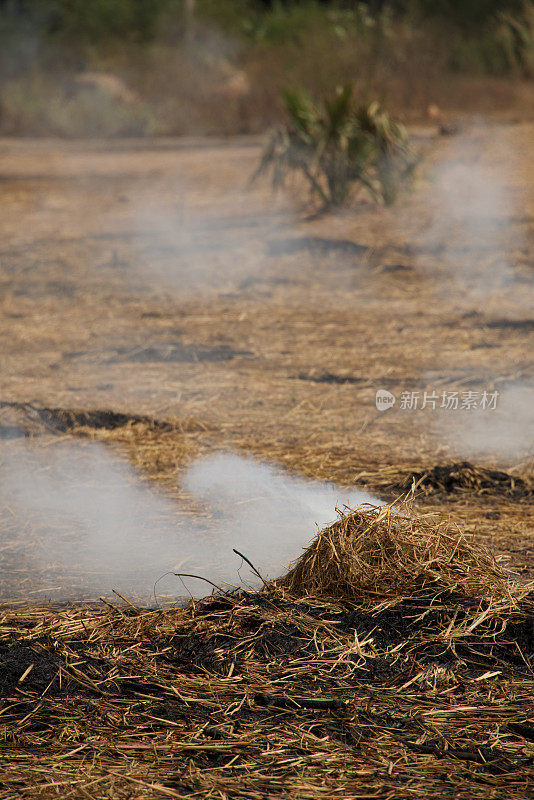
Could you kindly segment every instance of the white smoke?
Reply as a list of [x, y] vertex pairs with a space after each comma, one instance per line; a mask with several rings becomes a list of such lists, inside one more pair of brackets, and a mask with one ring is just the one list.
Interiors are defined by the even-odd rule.
[[[10, 509], [10, 548], [17, 550], [32, 578], [32, 589], [59, 585], [53, 597], [109, 595], [113, 588], [147, 599], [156, 580], [166, 571], [194, 573], [222, 585], [257, 585], [257, 579], [233, 552], [234, 547], [247, 556], [266, 579], [282, 574], [321, 528], [336, 518], [336, 506], [380, 503], [378, 499], [357, 490], [346, 492], [334, 486], [291, 477], [270, 466], [232, 454], [219, 454], [194, 463], [185, 476], [184, 485], [196, 502], [204, 503], [204, 515], [182, 508], [141, 481], [132, 468], [99, 444], [62, 443], [46, 448], [16, 443], [0, 466], [0, 501]], [[184, 595], [189, 591], [198, 597], [210, 592], [210, 587], [201, 581], [167, 576], [158, 589], [165, 594]]]
[[524, 212], [525, 199], [519, 191], [515, 176], [520, 166], [520, 154], [516, 152], [509, 130], [496, 126], [491, 128], [480, 125], [465, 133], [451, 138], [441, 153], [439, 162], [433, 174], [426, 168], [431, 184], [425, 196], [426, 212], [414, 233], [421, 268], [436, 281], [434, 285], [438, 292], [443, 290], [456, 301], [468, 298], [479, 302], [502, 298], [502, 291], [512, 286], [517, 279], [516, 267], [523, 240], [517, 220]]
[[497, 460], [514, 462], [531, 457], [534, 452], [534, 384], [516, 383], [501, 389], [498, 395], [496, 408], [483, 410], [479, 407], [468, 411], [446, 411], [441, 414], [438, 425], [441, 435], [450, 442], [455, 453], [466, 458], [477, 456], [490, 456]]
[[[493, 346], [496, 328], [521, 331], [523, 321], [525, 356], [534, 300], [532, 289], [532, 271], [527, 259], [528, 244], [525, 238], [526, 211], [530, 204], [520, 177], [527, 156], [521, 146], [523, 133], [514, 127], [479, 123], [442, 143], [437, 153], [439, 159], [433, 174], [428, 163], [425, 168], [429, 183], [423, 197], [425, 208], [418, 219], [407, 220], [419, 267], [429, 280], [428, 284], [439, 298], [435, 312], [463, 316], [470, 322], [457, 321], [464, 331], [436, 343], [436, 361], [432, 366], [434, 376], [454, 390], [457, 376], [470, 377], [469, 387], [479, 397], [494, 384], [499, 391], [497, 409], [444, 410], [436, 409], [435, 413], [420, 413], [421, 428], [431, 427], [451, 455], [467, 458], [489, 457], [494, 461], [516, 462], [533, 455], [534, 400], [532, 383], [520, 382], [527, 371], [517, 369], [519, 380], [512, 384], [503, 382], [501, 359], [495, 361], [497, 372], [492, 375], [489, 356], [478, 359], [474, 347], [485, 348], [484, 327], [488, 324], [487, 345]], [[469, 330], [473, 336], [473, 347], [469, 347]]]
[[218, 534], [219, 541], [231, 539], [235, 547], [245, 554], [270, 577], [275, 577], [281, 566], [286, 567], [300, 552], [299, 548], [310, 541], [317, 529], [325, 526], [336, 518], [335, 507], [353, 507], [366, 503], [381, 505], [378, 499], [359, 490], [345, 491], [334, 485], [295, 478], [253, 459], [230, 454], [219, 454], [196, 462], [187, 472], [184, 486], [195, 496], [208, 502], [224, 519]]
[[[226, 180], [224, 198], [214, 195], [212, 176], [201, 175], [193, 181], [185, 175], [169, 176], [165, 183], [141, 184], [131, 201], [129, 224], [136, 235], [130, 249], [130, 262], [137, 277], [147, 285], [162, 290], [201, 293], [216, 291], [236, 291], [248, 280], [260, 276], [267, 279], [274, 262], [268, 256], [268, 242], [282, 231], [291, 228], [293, 217], [287, 208], [283, 221], [277, 212], [260, 200], [257, 192], [235, 182], [235, 175]], [[213, 153], [206, 157], [217, 171], [216, 157]], [[220, 154], [221, 159], [229, 158], [223, 149]]]

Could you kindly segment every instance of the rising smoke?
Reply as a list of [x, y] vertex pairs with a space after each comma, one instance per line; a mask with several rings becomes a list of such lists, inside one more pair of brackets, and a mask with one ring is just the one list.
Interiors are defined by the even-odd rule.
[[[0, 467], [1, 500], [10, 510], [10, 540], [5, 545], [21, 547], [34, 589], [59, 586], [52, 594], [56, 599], [77, 596], [109, 595], [113, 588], [148, 600], [155, 581], [168, 570], [198, 574], [218, 584], [258, 585], [250, 570], [232, 551], [233, 547], [246, 555], [267, 579], [283, 573], [319, 529], [336, 518], [336, 506], [381, 503], [375, 498], [357, 490], [346, 492], [335, 486], [295, 478], [255, 460], [230, 454], [218, 454], [193, 463], [183, 483], [197, 505], [201, 503], [205, 513], [190, 512], [141, 482], [132, 468], [99, 444], [62, 443], [46, 449], [24, 444], [11, 451]], [[205, 595], [211, 588], [202, 581], [168, 576], [157, 585], [160, 593]]]
[[[440, 152], [439, 162], [433, 173], [426, 192], [426, 213], [421, 222], [412, 224], [413, 240], [420, 267], [432, 281], [432, 288], [438, 297], [439, 310], [462, 312], [483, 327], [489, 323], [488, 339], [494, 339], [494, 326], [505, 331], [530, 330], [533, 303], [531, 266], [527, 264], [528, 247], [525, 237], [525, 216], [529, 198], [524, 196], [518, 176], [523, 167], [520, 132], [507, 126], [479, 124], [448, 140]], [[433, 365], [434, 373], [441, 370], [443, 378], [449, 378], [452, 390], [459, 373], [469, 378], [469, 385], [460, 385], [460, 389], [473, 389], [479, 397], [493, 386], [499, 391], [497, 408], [491, 412], [479, 409], [437, 412], [432, 421], [438, 420], [435, 431], [453, 454], [464, 458], [491, 457], [494, 462], [502, 459], [512, 463], [532, 456], [534, 423], [534, 386], [526, 379], [527, 369], [520, 363], [512, 363], [498, 367], [493, 375], [487, 373], [486, 360], [480, 361], [466, 338], [452, 367], [439, 362], [441, 344], [437, 344], [437, 363]], [[485, 347], [484, 338], [477, 336], [475, 347]], [[423, 426], [432, 420], [427, 416], [420, 419]], [[505, 379], [508, 372], [516, 373], [517, 378]]]
[[[466, 299], [479, 303], [501, 298], [504, 290], [512, 286], [517, 278], [515, 269], [518, 256], [524, 243], [518, 220], [524, 212], [525, 198], [518, 192], [514, 175], [520, 167], [519, 158], [508, 131], [495, 126], [490, 128], [480, 124], [473, 129], [450, 139], [441, 154], [440, 161], [433, 173], [427, 168], [430, 185], [426, 194], [426, 214], [414, 237], [421, 267], [434, 279], [437, 293], [443, 293], [456, 302]], [[521, 298], [516, 296], [517, 308], [521, 306]]]
[[531, 458], [534, 451], [534, 385], [525, 383], [516, 383], [502, 388], [498, 394], [497, 405], [494, 410], [485, 410], [478, 409], [441, 413], [438, 424], [438, 433], [452, 445], [455, 453], [465, 458], [488, 456], [500, 462], [514, 462]]
[[[200, 293], [225, 290], [235, 291], [258, 277], [267, 280], [275, 264], [266, 256], [270, 239], [293, 229], [295, 217], [287, 206], [284, 211], [284, 218], [255, 193], [229, 176], [224, 185], [224, 198], [217, 197], [210, 186], [210, 179], [200, 175], [194, 179], [190, 176], [177, 174], [166, 178], [165, 182], [140, 184], [131, 198], [130, 222], [136, 238], [130, 247], [129, 260], [139, 278], [145, 285], [165, 290]], [[229, 156], [222, 148], [219, 157], [226, 160]], [[213, 160], [217, 157], [212, 153], [209, 157]]]

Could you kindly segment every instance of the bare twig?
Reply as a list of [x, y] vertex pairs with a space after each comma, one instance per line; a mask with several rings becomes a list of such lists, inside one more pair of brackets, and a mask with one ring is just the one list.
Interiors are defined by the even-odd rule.
[[270, 587], [267, 581], [266, 581], [248, 558], [243, 554], [235, 548], [232, 548], [234, 553], [235, 553], [239, 556], [249, 565], [252, 570], [256, 575], [263, 583], [266, 588]]

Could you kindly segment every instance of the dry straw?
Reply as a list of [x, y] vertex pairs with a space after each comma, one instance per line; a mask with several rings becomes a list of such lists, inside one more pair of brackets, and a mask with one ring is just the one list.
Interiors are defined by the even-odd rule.
[[414, 515], [410, 503], [406, 502], [397, 508], [390, 506], [380, 508], [369, 506], [355, 511], [348, 509], [339, 513], [339, 519], [320, 533], [279, 583], [292, 594], [364, 604], [399, 600], [408, 597], [455, 593], [467, 598], [477, 599], [490, 596], [495, 599], [510, 600], [520, 591], [488, 550], [471, 543], [447, 521], [433, 515]]
[[[101, 611], [86, 603], [43, 608], [0, 606], [0, 773], [0, 799], [53, 797], [86, 798], [219, 798], [229, 800], [318, 800], [380, 797], [395, 800], [453, 797], [474, 800], [499, 797], [521, 800], [531, 797], [534, 778], [534, 727], [532, 723], [532, 599], [519, 604], [519, 592], [494, 560], [434, 517], [414, 515], [408, 507], [345, 511], [334, 525], [321, 532], [284, 580], [257, 591], [207, 598], [181, 609], [152, 610], [106, 602]], [[384, 608], [407, 594], [422, 598], [395, 608]], [[467, 596], [467, 602], [446, 602], [452, 590]]]

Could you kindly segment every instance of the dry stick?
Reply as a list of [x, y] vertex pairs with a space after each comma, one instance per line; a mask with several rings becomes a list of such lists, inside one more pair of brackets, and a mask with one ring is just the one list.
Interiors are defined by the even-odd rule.
[[[208, 583], [218, 590], [222, 595], [227, 593], [219, 586], [208, 579], [201, 576], [195, 574], [167, 572], [162, 575], [157, 580], [154, 584], [153, 590], [154, 598], [156, 604], [159, 608], [157, 601], [156, 591], [156, 587], [159, 581], [168, 575], [171, 575], [182, 578], [185, 577], [191, 577], [197, 579], [202, 580]], [[189, 593], [193, 601], [194, 599], [190, 591]], [[184, 587], [187, 588], [184, 583]]]
[[104, 597], [99, 597], [99, 600], [108, 607], [113, 610], [117, 612], [122, 616], [124, 617], [124, 615], [121, 609], [111, 603], [103, 598]]
[[160, 607], [157, 600], [156, 589], [158, 582], [168, 575], [175, 574], [170, 572], [166, 572], [158, 578], [155, 582], [153, 586], [153, 591], [154, 601], [157, 608], [159, 609]]
[[139, 609], [120, 593], [114, 589], [112, 591], [133, 609], [139, 613]]
[[235, 553], [239, 556], [249, 565], [252, 570], [260, 579], [263, 583], [266, 588], [269, 588], [269, 585], [247, 557], [241, 553], [241, 552], [234, 548], [232, 548], [234, 553]]
[[189, 577], [197, 579], [204, 581], [208, 583], [219, 591], [223, 594], [227, 593], [219, 586], [210, 580], [201, 576], [195, 574], [185, 573], [166, 573], [171, 574], [175, 576], [183, 578], [184, 577]]

